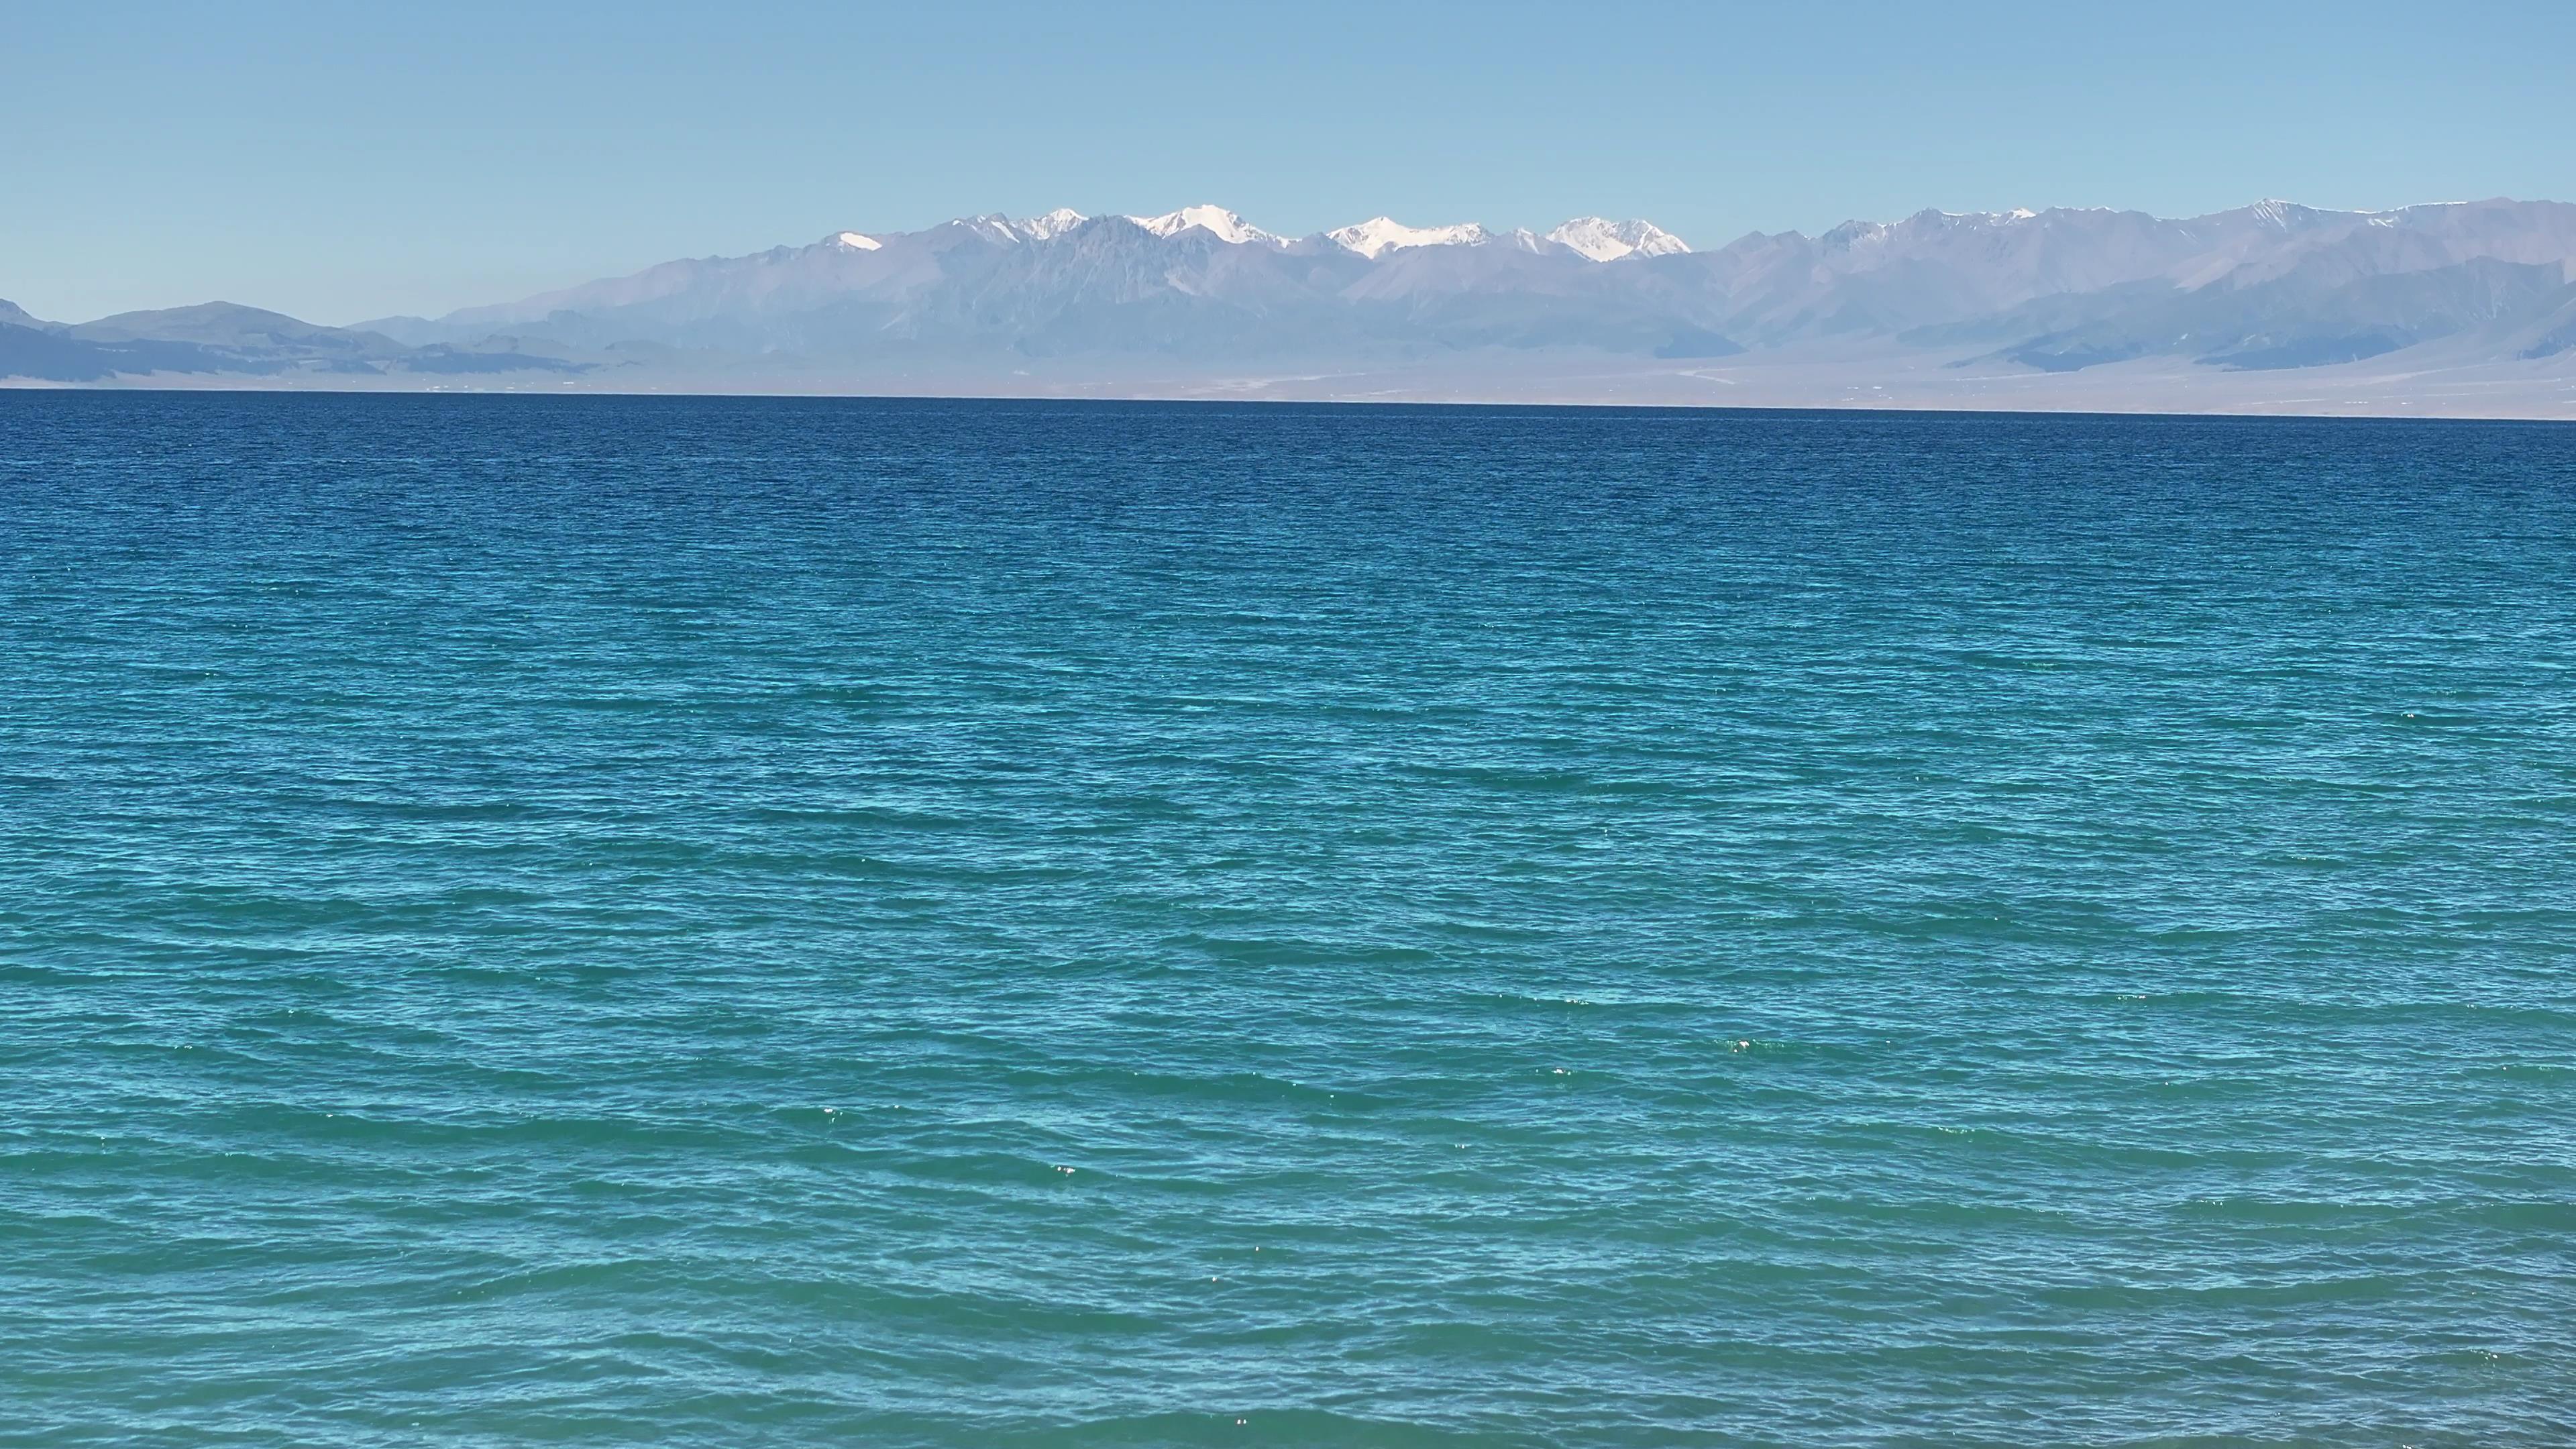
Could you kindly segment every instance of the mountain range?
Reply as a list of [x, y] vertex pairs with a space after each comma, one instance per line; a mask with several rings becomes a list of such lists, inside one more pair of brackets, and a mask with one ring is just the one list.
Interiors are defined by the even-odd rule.
[[1543, 233], [1374, 219], [1303, 237], [1277, 236], [1215, 205], [1150, 216], [975, 216], [912, 232], [850, 230], [745, 256], [688, 259], [498, 305], [327, 328], [224, 302], [57, 325], [0, 302], [0, 375], [54, 382], [1176, 395], [1561, 397], [1580, 400], [1902, 402], [2020, 405], [2254, 405], [2337, 389], [2381, 403], [2576, 417], [2576, 204], [2503, 200], [2335, 212], [2273, 201], [2182, 220], [2104, 209], [1918, 214], [1895, 222], [1850, 222], [1820, 234], [1756, 233], [1706, 251], [1647, 221], [1578, 217]]

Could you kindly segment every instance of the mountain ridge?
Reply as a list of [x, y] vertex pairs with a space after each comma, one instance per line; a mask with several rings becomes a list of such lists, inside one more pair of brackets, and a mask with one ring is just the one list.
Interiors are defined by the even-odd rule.
[[689, 258], [432, 318], [390, 317], [332, 329], [227, 303], [55, 325], [0, 305], [0, 373], [76, 383], [149, 376], [247, 375], [334, 385], [521, 373], [584, 385], [986, 390], [1257, 386], [1266, 378], [1366, 378], [1509, 377], [1517, 389], [1615, 373], [1698, 396], [1710, 361], [1724, 359], [1729, 387], [1795, 375], [1840, 392], [1926, 371], [2024, 388], [2101, 369], [2149, 367], [2179, 379], [2331, 369], [2393, 357], [2418, 370], [2491, 368], [2547, 398], [2576, 360], [2576, 204], [2495, 199], [2340, 212], [2271, 199], [2186, 219], [2102, 207], [1919, 212], [1891, 221], [1850, 221], [1816, 234], [1754, 232], [1705, 251], [1647, 220], [1575, 217], [1543, 233], [1464, 222], [1417, 226], [1386, 217], [1293, 238], [1209, 202], [1152, 215], [965, 216], [914, 231], [847, 229], [745, 255]]

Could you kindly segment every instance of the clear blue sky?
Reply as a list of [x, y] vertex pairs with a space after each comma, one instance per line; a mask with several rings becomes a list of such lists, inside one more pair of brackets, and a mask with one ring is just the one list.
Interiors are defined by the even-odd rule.
[[1214, 200], [1277, 232], [1302, 233], [1371, 216], [1543, 227], [1572, 214], [1645, 215], [1708, 247], [1751, 230], [1820, 229], [1848, 217], [2070, 203], [2191, 214], [2271, 196], [2356, 208], [2503, 194], [2576, 199], [2576, 3], [1848, 4], [1341, 4], [849, 4], [263, 3], [118, 4], [115, 0], [10, 0], [0, 11], [0, 295], [56, 319], [226, 297], [332, 322], [490, 301], [671, 258], [803, 243], [836, 228], [909, 229], [973, 211], [1154, 211]]

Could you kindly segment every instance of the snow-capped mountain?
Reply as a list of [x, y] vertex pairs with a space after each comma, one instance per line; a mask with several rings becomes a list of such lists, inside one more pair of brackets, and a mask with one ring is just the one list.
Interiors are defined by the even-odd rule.
[[1282, 239], [1250, 225], [1234, 212], [1211, 205], [1194, 205], [1151, 218], [1127, 217], [1154, 236], [1170, 237], [1195, 226], [1230, 244], [1279, 244]]
[[436, 320], [389, 319], [375, 328], [410, 342], [472, 343], [499, 334], [582, 348], [634, 343], [842, 362], [870, 357], [1114, 355], [1311, 360], [1493, 348], [1532, 351], [1572, 348], [1675, 358], [1861, 342], [2052, 370], [2165, 353], [2232, 367], [2274, 367], [2385, 352], [2479, 331], [2506, 348], [2521, 317], [2542, 346], [2576, 253], [2576, 206], [2501, 201], [2336, 213], [2274, 201], [2180, 221], [2112, 210], [1924, 211], [1894, 222], [1850, 222], [1817, 236], [1755, 233], [1706, 253], [1648, 221], [1577, 217], [1540, 234], [1467, 223], [1416, 227], [1383, 216], [1292, 241], [1206, 203], [1154, 216], [974, 216], [918, 232], [842, 231], [814, 246], [689, 261]]
[[1021, 219], [1011, 224], [1018, 234], [1031, 241], [1044, 241], [1071, 229], [1089, 219], [1083, 214], [1068, 208], [1059, 207], [1040, 216]]
[[1404, 368], [1504, 365], [1543, 377], [1608, 367], [1687, 374], [1723, 357], [1732, 377], [1777, 363], [1820, 368], [1971, 369], [1981, 376], [2046, 378], [2153, 358], [2201, 374], [2281, 371], [2403, 354], [2405, 369], [2484, 365], [2576, 368], [2576, 205], [2496, 200], [2361, 213], [2270, 202], [2180, 220], [2106, 209], [1927, 210], [1895, 221], [1851, 221], [1817, 235], [1753, 233], [1706, 252], [1648, 221], [1577, 216], [1542, 233], [1465, 222], [1419, 227], [1383, 217], [1290, 239], [1208, 203], [1156, 215], [979, 215], [915, 231], [852, 229], [746, 256], [694, 258], [439, 318], [389, 318], [348, 330], [242, 323], [236, 308], [214, 338], [182, 311], [68, 327], [0, 313], [0, 370], [83, 378], [147, 371], [283, 368], [383, 375], [546, 366], [574, 375], [791, 376], [858, 388], [933, 376], [975, 390], [1040, 370], [1072, 387], [1101, 376], [1210, 377], [1248, 371], [1322, 377]]
[[1334, 243], [1361, 256], [1374, 259], [1390, 251], [1431, 246], [1480, 245], [1495, 239], [1482, 225], [1473, 222], [1425, 228], [1409, 227], [1382, 216], [1329, 231], [1324, 235]]
[[1689, 252], [1690, 248], [1680, 238], [1645, 220], [1612, 221], [1597, 217], [1583, 217], [1563, 222], [1545, 234], [1544, 239], [1570, 248], [1595, 261], [1609, 261], [1632, 255], [1652, 257]]

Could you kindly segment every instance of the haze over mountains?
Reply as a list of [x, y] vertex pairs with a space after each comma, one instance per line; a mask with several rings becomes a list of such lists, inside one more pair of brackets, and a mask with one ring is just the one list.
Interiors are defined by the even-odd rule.
[[74, 384], [129, 381], [389, 387], [486, 386], [1039, 394], [1550, 398], [1647, 401], [1910, 402], [2003, 406], [2271, 406], [2302, 402], [2576, 417], [2576, 204], [2498, 200], [2364, 212], [2324, 211], [2275, 201], [2178, 221], [2110, 209], [1918, 214], [1893, 223], [1851, 222], [1818, 236], [1755, 233], [1705, 252], [1647, 221], [1578, 217], [1542, 233], [1374, 219], [1302, 238], [1280, 237], [1216, 205], [1155, 216], [972, 216], [911, 233], [848, 231], [747, 256], [682, 260], [513, 302], [331, 329], [224, 303], [61, 326], [0, 303], [0, 374]]

